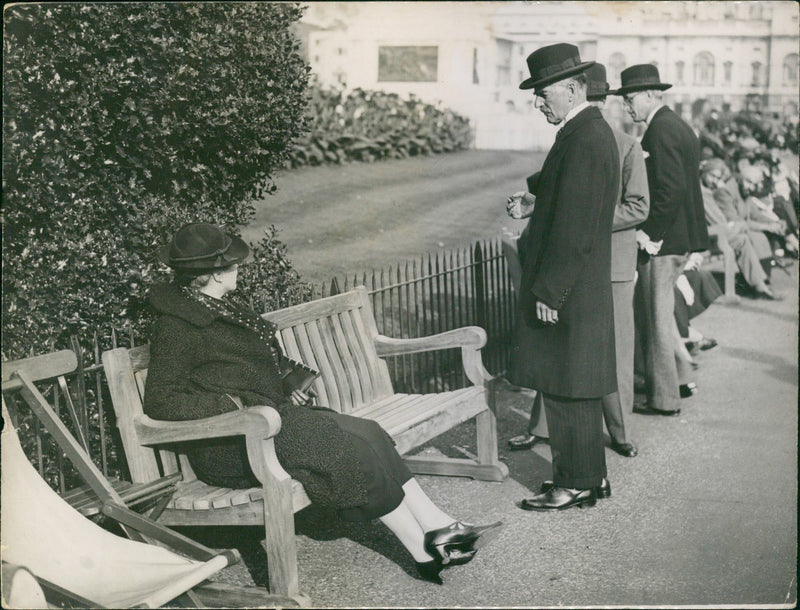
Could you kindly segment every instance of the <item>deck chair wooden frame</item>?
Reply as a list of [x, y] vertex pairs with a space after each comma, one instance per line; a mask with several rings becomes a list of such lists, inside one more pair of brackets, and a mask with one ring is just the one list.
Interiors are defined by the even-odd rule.
[[[156, 519], [175, 489], [175, 484], [180, 478], [180, 473], [175, 473], [146, 483], [136, 484], [117, 478], [107, 479], [99, 473], [90, 460], [92, 471], [82, 458], [88, 451], [88, 445], [68, 388], [66, 376], [77, 369], [77, 355], [71, 350], [62, 350], [56, 352], [2, 363], [3, 391], [16, 389], [23, 390], [25, 385], [16, 374], [23, 370], [29, 383], [50, 379], [56, 381], [54, 392], [58, 390], [77, 436], [73, 436], [63, 424], [60, 418], [42, 396], [42, 402], [29, 395], [29, 390], [22, 391], [22, 395], [31, 411], [45, 428], [87, 484], [70, 490], [61, 496], [86, 517], [100, 515], [103, 501], [108, 499], [121, 500], [128, 508], [147, 507], [149, 518]], [[109, 484], [118, 496], [109, 496], [105, 490]]]
[[[185, 607], [206, 607], [206, 603], [224, 607], [253, 607], [296, 606], [295, 601], [284, 597], [268, 595], [263, 589], [218, 583], [203, 582], [210, 576], [224, 568], [240, 561], [241, 557], [237, 550], [215, 551], [128, 508], [123, 497], [103, 475], [35, 385], [29, 373], [38, 380], [64, 375], [76, 369], [76, 358], [73, 351], [63, 351], [23, 360], [3, 363], [3, 415], [10, 418], [5, 398], [7, 392], [18, 391], [37, 419], [41, 422], [87, 484], [88, 489], [96, 496], [94, 503], [99, 504], [102, 515], [118, 524], [127, 537], [134, 541], [166, 547], [188, 558], [205, 563], [196, 571], [196, 578], [183, 581], [153, 594], [150, 600], [168, 600], [174, 598]], [[102, 607], [97, 604], [41, 577], [36, 578], [48, 599], [64, 600], [82, 607]], [[16, 567], [5, 565], [4, 570]], [[168, 499], [171, 493], [163, 495]]]
[[[417, 456], [405, 457], [411, 471], [420, 474], [467, 476], [483, 480], [502, 481], [508, 476], [507, 466], [498, 460], [496, 424], [493, 406], [492, 377], [482, 365], [481, 349], [486, 342], [486, 332], [477, 327], [467, 327], [416, 339], [395, 339], [379, 335], [365, 287], [263, 315], [277, 325], [286, 355], [322, 372], [313, 386], [319, 404], [341, 412], [377, 420], [395, 441], [401, 455], [470, 418], [476, 421], [477, 455], [475, 459]], [[173, 498], [158, 520], [167, 525], [263, 525], [271, 592], [306, 601], [299, 592], [294, 514], [311, 503], [301, 484], [289, 477], [276, 458], [273, 439], [280, 429], [280, 415], [271, 407], [254, 407], [204, 419], [187, 421], [156, 421], [143, 414], [142, 404], [149, 357], [149, 346], [108, 350], [102, 357], [120, 433], [133, 480], [141, 483], [178, 470], [184, 475]], [[233, 490], [208, 486], [197, 479], [184, 455], [171, 452], [175, 442], [244, 435], [251, 468], [263, 487], [246, 490]], [[462, 389], [434, 394], [394, 394], [384, 357], [450, 348], [460, 349], [465, 373], [473, 385]]]

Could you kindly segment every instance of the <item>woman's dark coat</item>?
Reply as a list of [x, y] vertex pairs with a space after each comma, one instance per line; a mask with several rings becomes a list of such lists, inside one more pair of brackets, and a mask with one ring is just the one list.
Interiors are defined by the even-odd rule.
[[[561, 397], [584, 398], [600, 397], [616, 390], [613, 308], [611, 285], [611, 247], [613, 215], [619, 188], [619, 157], [613, 133], [597, 108], [590, 107], [581, 111], [564, 126], [545, 160], [535, 187], [536, 203], [530, 222], [519, 243], [522, 268], [520, 307], [521, 318], [515, 338], [511, 382]], [[537, 299], [558, 311], [558, 322], [553, 326], [544, 326], [536, 317], [535, 306]]]
[[[238, 396], [245, 406], [267, 405], [278, 409], [282, 419], [281, 430], [275, 439], [276, 454], [283, 467], [303, 484], [312, 502], [332, 508], [347, 508], [361, 505], [367, 500], [366, 489], [357, 456], [347, 435], [332, 421], [309, 408], [292, 406], [284, 388], [274, 347], [280, 353], [272, 324], [266, 323], [261, 337], [236, 315], [226, 316], [212, 310], [187, 295], [178, 286], [166, 284], [153, 287], [149, 296], [150, 303], [160, 315], [155, 324], [151, 339], [151, 356], [146, 384], [144, 411], [151, 418], [163, 420], [183, 420], [203, 418], [239, 409], [230, 396]], [[183, 447], [198, 478], [210, 484], [226, 487], [248, 487], [258, 484], [249, 467], [243, 437], [236, 437], [210, 441], [190, 443]]]

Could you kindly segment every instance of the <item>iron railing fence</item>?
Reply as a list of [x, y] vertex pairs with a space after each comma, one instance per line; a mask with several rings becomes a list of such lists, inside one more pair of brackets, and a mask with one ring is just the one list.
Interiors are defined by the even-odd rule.
[[[499, 239], [477, 242], [472, 247], [426, 254], [418, 259], [352, 277], [336, 278], [314, 289], [311, 298], [321, 298], [349, 290], [358, 285], [365, 285], [370, 296], [379, 333], [396, 338], [415, 338], [471, 325], [486, 329], [488, 340], [482, 352], [484, 364], [492, 374], [504, 374], [509, 362], [511, 335], [516, 314], [516, 302]], [[87, 450], [106, 477], [128, 477], [101, 362], [102, 351], [111, 347], [134, 347], [137, 341], [131, 329], [112, 329], [107, 335], [96, 330], [90, 337], [71, 337], [70, 347], [78, 356], [78, 369], [67, 377], [69, 392], [75, 405], [75, 416], [67, 414], [63, 408], [65, 401], [57, 383], [37, 384], [78, 438], [85, 439]], [[463, 372], [460, 349], [442, 351], [392, 357], [387, 360], [395, 390], [404, 393], [422, 393], [463, 388], [468, 382]], [[26, 451], [41, 474], [54, 488], [62, 492], [80, 484], [80, 479], [23, 403], [12, 410], [22, 415], [16, 423]], [[296, 304], [276, 299], [283, 306]], [[4, 398], [15, 403], [14, 395]]]

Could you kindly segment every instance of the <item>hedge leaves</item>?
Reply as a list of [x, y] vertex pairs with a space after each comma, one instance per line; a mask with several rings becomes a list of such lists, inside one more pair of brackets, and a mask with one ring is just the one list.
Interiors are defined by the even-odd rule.
[[[253, 217], [252, 201], [275, 189], [270, 173], [288, 163], [287, 148], [305, 129], [305, 91], [309, 74], [288, 27], [302, 15], [296, 3], [47, 3], [11, 6], [4, 12], [3, 353], [11, 358], [42, 351], [74, 332], [139, 319], [143, 292], [162, 271], [152, 255], [184, 221], [210, 221], [224, 224], [233, 230]], [[295, 281], [273, 234], [266, 235], [262, 254], [278, 258], [266, 267], [289, 275], [279, 286]]]

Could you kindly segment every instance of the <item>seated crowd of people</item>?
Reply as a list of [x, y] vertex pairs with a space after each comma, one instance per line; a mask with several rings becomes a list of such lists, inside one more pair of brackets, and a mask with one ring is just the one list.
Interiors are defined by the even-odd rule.
[[746, 114], [738, 120], [720, 121], [713, 111], [697, 129], [704, 157], [701, 167], [703, 201], [710, 232], [728, 243], [735, 253], [738, 267], [742, 277], [742, 288], [753, 296], [774, 299], [775, 295], [769, 286], [771, 269], [785, 266], [787, 257], [798, 257], [798, 211], [800, 207], [797, 167], [790, 167], [782, 153], [782, 147], [791, 131], [756, 129], [760, 124]]

